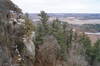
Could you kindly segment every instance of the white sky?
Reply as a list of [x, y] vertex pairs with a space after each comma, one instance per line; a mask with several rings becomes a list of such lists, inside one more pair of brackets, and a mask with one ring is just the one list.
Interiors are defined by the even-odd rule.
[[38, 13], [42, 10], [43, 10], [49, 13], [100, 13], [100, 0], [11, 0], [20, 7], [23, 11], [23, 12], [34, 13]]

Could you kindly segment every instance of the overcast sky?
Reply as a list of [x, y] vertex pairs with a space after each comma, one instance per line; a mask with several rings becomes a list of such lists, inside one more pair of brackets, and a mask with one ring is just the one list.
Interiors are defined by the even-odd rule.
[[23, 11], [23, 12], [34, 13], [38, 13], [42, 10], [43, 10], [49, 13], [100, 13], [100, 0], [11, 0], [20, 7]]

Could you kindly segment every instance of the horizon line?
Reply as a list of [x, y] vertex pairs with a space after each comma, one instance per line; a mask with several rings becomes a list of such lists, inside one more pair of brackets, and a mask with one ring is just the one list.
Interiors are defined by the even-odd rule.
[[[72, 14], [73, 13], [73, 14], [77, 13], [75, 14], [81, 14], [79, 13], [84, 14], [100, 14], [100, 12], [92, 12], [94, 13], [88, 12], [76, 12], [72, 13], [74, 12], [70, 13], [72, 12], [45, 12], [48, 13], [58, 13], [59, 14], [64, 13], [69, 14], [67, 13]], [[41, 12], [32, 12], [34, 13], [28, 13], [30, 14], [36, 13], [34, 14], [38, 13], [37, 14]], [[27, 13], [29, 12], [24, 12]]]

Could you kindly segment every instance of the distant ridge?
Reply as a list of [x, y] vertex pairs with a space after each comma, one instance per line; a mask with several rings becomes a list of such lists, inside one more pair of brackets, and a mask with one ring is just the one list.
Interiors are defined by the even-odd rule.
[[[100, 13], [49, 13], [47, 14], [51, 17], [53, 17], [62, 18], [60, 17], [65, 18], [70, 17], [74, 17], [78, 19], [86, 20], [91, 19], [100, 19]], [[38, 14], [37, 16], [38, 13], [31, 13], [29, 14], [32, 19], [33, 17], [33, 19], [38, 17]]]

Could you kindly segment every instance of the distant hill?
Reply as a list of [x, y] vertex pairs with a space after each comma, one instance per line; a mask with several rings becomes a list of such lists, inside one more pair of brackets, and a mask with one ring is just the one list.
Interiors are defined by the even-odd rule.
[[[48, 15], [52, 17], [61, 18], [74, 17], [78, 19], [84, 20], [93, 19], [100, 19], [100, 13], [48, 13]], [[38, 18], [37, 13], [32, 13], [30, 14], [29, 14], [32, 19]]]

